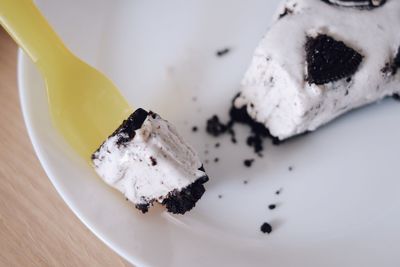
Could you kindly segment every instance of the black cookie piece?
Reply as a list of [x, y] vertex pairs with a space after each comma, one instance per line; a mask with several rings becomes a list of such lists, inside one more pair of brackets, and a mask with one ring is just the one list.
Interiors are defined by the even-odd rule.
[[278, 18], [281, 19], [284, 17], [293, 13], [293, 10], [287, 7], [285, 7], [283, 12], [281, 14], [280, 13]]
[[228, 54], [231, 50], [230, 48], [225, 48], [220, 50], [219, 49], [216, 53], [217, 58], [218, 57], [222, 57]]
[[260, 229], [262, 233], [266, 233], [270, 234], [272, 231], [272, 226], [268, 223], [266, 222], [262, 224], [260, 228]]
[[321, 0], [324, 2], [328, 4], [344, 7], [358, 8], [361, 9], [371, 9], [383, 6], [386, 2], [386, 0]]
[[[163, 200], [162, 205], [165, 205], [168, 211], [174, 214], [183, 214], [192, 209], [195, 205], [197, 201], [201, 198], [205, 191], [203, 184], [209, 180], [208, 176], [204, 176], [196, 180], [194, 183], [193, 183], [179, 191], [175, 190], [169, 193], [168, 197]], [[202, 167], [198, 170], [204, 170]]]
[[319, 85], [339, 80], [353, 75], [357, 70], [362, 60], [363, 56], [353, 49], [347, 46], [342, 42], [336, 40], [329, 36], [324, 34], [321, 34], [314, 38], [308, 37], [305, 46], [308, 76], [307, 79], [310, 84], [313, 83]]
[[215, 115], [208, 119], [207, 122], [206, 131], [211, 135], [217, 137], [226, 132], [228, 129], [227, 125], [226, 125], [222, 123], [217, 115]]
[[[135, 134], [135, 130], [139, 129], [142, 125], [146, 119], [149, 114], [148, 112], [143, 109], [139, 108], [134, 112], [125, 120], [122, 123], [108, 138], [109, 138], [118, 134], [121, 134], [118, 139], [116, 143], [118, 144], [116, 145], [122, 145], [127, 142], [128, 142], [134, 138]], [[91, 159], [93, 160], [97, 157], [96, 155], [97, 153], [100, 149], [103, 144], [101, 144], [97, 150], [92, 154]]]
[[[177, 214], [183, 214], [192, 209], [195, 205], [197, 201], [201, 198], [205, 191], [203, 184], [209, 180], [208, 176], [205, 175], [197, 180], [193, 183], [179, 191], [178, 190], [174, 190], [168, 194], [161, 204], [166, 206], [167, 210], [172, 213]], [[150, 206], [152, 206], [155, 199], [153, 199], [141, 204], [137, 204], [134, 206], [144, 214], [148, 212]], [[205, 172], [203, 165], [199, 170]]]
[[144, 214], [147, 213], [150, 205], [150, 203], [145, 203], [147, 204], [137, 204], [134, 206]]
[[112, 135], [113, 136], [119, 134], [121, 134], [117, 142], [117, 146], [125, 143], [133, 139], [135, 135], [135, 130], [139, 129], [142, 125], [146, 119], [149, 114], [148, 112], [143, 109], [139, 108], [128, 117], [122, 124]]

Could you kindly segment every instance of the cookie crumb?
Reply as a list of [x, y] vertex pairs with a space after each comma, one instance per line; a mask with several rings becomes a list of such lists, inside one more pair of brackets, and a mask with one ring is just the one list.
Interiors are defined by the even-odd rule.
[[220, 146], [220, 143], [216, 143], [215, 146], [217, 148], [221, 147]]
[[274, 210], [276, 208], [276, 204], [271, 204], [267, 207], [271, 210]]
[[154, 157], [150, 156], [150, 159], [152, 166], [156, 166], [157, 165], [157, 161]]
[[293, 166], [289, 166], [288, 169], [289, 172], [293, 171], [294, 167], [293, 169]]
[[281, 188], [275, 192], [276, 195], [280, 195], [282, 191], [282, 188]]
[[198, 131], [198, 127], [197, 126], [193, 126], [192, 129], [193, 132], [197, 132]]
[[222, 197], [221, 193], [219, 196], [218, 194], [218, 198], [221, 199]]
[[272, 228], [270, 224], [266, 222], [262, 224], [260, 228], [260, 229], [262, 233], [266, 233], [270, 234], [272, 232]]
[[217, 115], [213, 115], [210, 119], [207, 120], [207, 125], [206, 129], [207, 133], [215, 137], [217, 137], [226, 132], [227, 130], [227, 126], [220, 121], [218, 116]]
[[214, 162], [217, 162], [215, 163], [219, 162], [219, 158], [217, 156], [214, 160]]
[[230, 48], [225, 48], [220, 50], [219, 49], [216, 53], [217, 58], [218, 57], [222, 57], [228, 54], [231, 50]]
[[285, 7], [284, 11], [280, 14], [279, 15], [279, 19], [283, 19], [282, 18], [293, 13], [293, 10], [286, 7]]
[[243, 182], [245, 185], [249, 183], [247, 182], [249, 181], [245, 180]]
[[245, 161], [243, 162], [245, 166], [249, 168], [250, 167], [251, 167], [254, 161], [254, 159], [245, 159], [247, 160], [243, 160]]

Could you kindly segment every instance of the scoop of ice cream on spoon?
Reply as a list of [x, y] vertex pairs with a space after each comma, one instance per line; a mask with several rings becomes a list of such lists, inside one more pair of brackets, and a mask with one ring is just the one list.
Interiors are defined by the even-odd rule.
[[[203, 183], [208, 180], [197, 154], [183, 140], [169, 123], [156, 116], [143, 121], [143, 130], [147, 131], [147, 139], [137, 142], [137, 138], [131, 138], [142, 126], [137, 127], [130, 122], [139, 120], [136, 115], [143, 114], [142, 110], [132, 114], [132, 108], [117, 88], [107, 77], [72, 54], [64, 45], [31, 0], [0, 0], [0, 23], [33, 61], [41, 73], [45, 81], [49, 107], [54, 125], [65, 139], [83, 158], [90, 161], [93, 153], [97, 151], [93, 157], [95, 167], [101, 177], [123, 193], [143, 211], [156, 200], [167, 206], [168, 210], [175, 213], [184, 213], [191, 209], [204, 192]], [[145, 159], [150, 152], [158, 152], [152, 156], [156, 161], [158, 157], [167, 155], [166, 159], [160, 157], [157, 173], [162, 176], [157, 177], [143, 165], [137, 164], [136, 159]], [[111, 149], [114, 138], [118, 138], [117, 146]], [[111, 155], [106, 148], [105, 155], [101, 154], [106, 147], [115, 153]], [[105, 170], [109, 166], [119, 166], [117, 168]], [[114, 182], [116, 178], [119, 182], [117, 187]], [[159, 184], [154, 183], [156, 177]]]

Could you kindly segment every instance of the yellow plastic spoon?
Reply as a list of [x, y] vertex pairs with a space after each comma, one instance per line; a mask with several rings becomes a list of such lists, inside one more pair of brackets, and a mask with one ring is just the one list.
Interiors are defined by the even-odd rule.
[[90, 156], [113, 131], [132, 113], [132, 109], [119, 91], [110, 80], [101, 73], [80, 60], [68, 50], [31, 0], [0, 0], [0, 23], [23, 50], [28, 54], [40, 71], [46, 83], [48, 102], [54, 125], [74, 149], [87, 160], [90, 160]]

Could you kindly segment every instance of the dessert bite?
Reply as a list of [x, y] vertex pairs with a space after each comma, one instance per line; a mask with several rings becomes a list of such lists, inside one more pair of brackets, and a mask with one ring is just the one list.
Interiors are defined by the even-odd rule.
[[208, 181], [208, 177], [197, 154], [182, 138], [168, 121], [162, 119], [158, 114], [141, 109], [137, 109], [99, 148], [92, 156], [92, 160], [95, 170], [104, 181], [124, 194], [127, 199], [135, 204], [136, 208], [145, 213], [154, 202], [158, 202], [165, 206], [170, 213], [183, 214], [192, 209], [205, 192], [204, 183]]
[[273, 137], [283, 140], [309, 131], [313, 131], [322, 125], [351, 110], [376, 101], [388, 96], [396, 96], [400, 94], [400, 37], [397, 29], [400, 25], [400, 0], [288, 0], [283, 2], [275, 17], [275, 21], [256, 49], [250, 66], [243, 79], [240, 94], [234, 101], [234, 107], [238, 109], [245, 108], [252, 119], [264, 125]]

